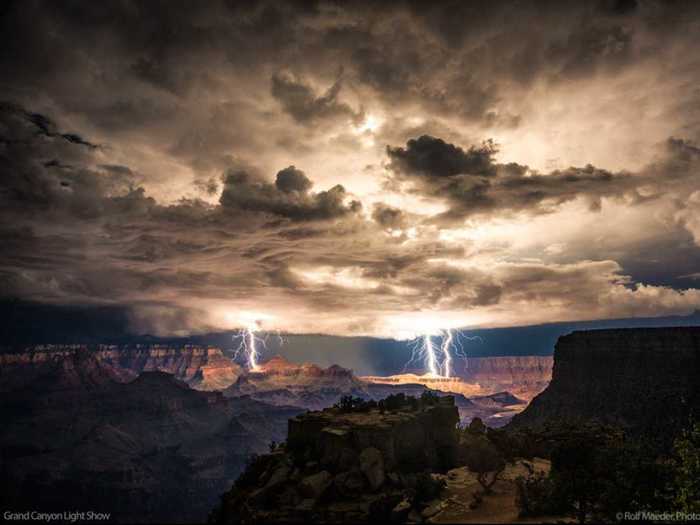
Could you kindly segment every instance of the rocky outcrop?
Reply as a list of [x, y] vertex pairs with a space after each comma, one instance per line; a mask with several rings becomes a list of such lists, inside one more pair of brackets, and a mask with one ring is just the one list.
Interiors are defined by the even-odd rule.
[[227, 358], [219, 348], [190, 345], [175, 346], [163, 345], [138, 345], [41, 345], [24, 348], [21, 352], [0, 354], [0, 368], [8, 370], [12, 369], [11, 374], [17, 376], [17, 381], [24, 381], [33, 374], [35, 369], [51, 365], [52, 362], [61, 361], [79, 352], [91, 352], [103, 367], [111, 369], [113, 376], [123, 382], [132, 380], [143, 372], [152, 371], [159, 371], [171, 374], [198, 390], [222, 390], [235, 382], [242, 373], [241, 367]]
[[458, 414], [452, 397], [423, 396], [420, 400], [399, 395], [378, 403], [367, 403], [351, 408], [334, 408], [303, 414], [289, 420], [288, 443], [269, 455], [262, 456], [252, 463], [222, 500], [222, 505], [213, 515], [214, 520], [221, 523], [313, 522], [334, 523], [387, 522], [399, 515], [406, 517], [410, 511], [418, 512], [428, 505], [417, 507], [421, 490], [433, 490], [436, 482], [428, 472], [446, 472], [456, 466], [460, 455], [457, 430]]
[[279, 355], [260, 365], [259, 369], [240, 376], [237, 381], [223, 392], [229, 397], [247, 396], [263, 402], [280, 405], [291, 405], [313, 410], [318, 410], [332, 406], [344, 395], [351, 395], [359, 397], [367, 397], [363, 382], [356, 378], [351, 370], [334, 365], [324, 369], [313, 364], [293, 364]]
[[458, 411], [451, 396], [438, 398], [437, 404], [417, 410], [403, 410], [391, 411], [383, 414], [378, 410], [356, 413], [343, 413], [335, 408], [305, 414], [289, 420], [287, 447], [296, 453], [302, 453], [314, 458], [319, 458], [321, 465], [332, 470], [344, 469], [347, 459], [359, 457], [365, 449], [374, 448], [381, 452], [385, 469], [403, 471], [417, 471], [428, 468], [435, 470], [445, 469], [454, 463], [456, 445], [455, 428], [459, 420]]
[[650, 435], [674, 436], [676, 430], [687, 425], [689, 414], [700, 414], [700, 395], [698, 387], [700, 368], [700, 328], [694, 327], [676, 328], [649, 328], [583, 331], [561, 337], [556, 344], [553, 375], [550, 385], [520, 414], [512, 420], [510, 427], [539, 426], [564, 420], [591, 420], [618, 425], [635, 432], [644, 432]]

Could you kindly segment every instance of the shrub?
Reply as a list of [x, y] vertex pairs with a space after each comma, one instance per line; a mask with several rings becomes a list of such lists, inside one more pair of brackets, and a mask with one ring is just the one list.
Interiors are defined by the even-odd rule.
[[497, 448], [484, 437], [473, 438], [467, 445], [466, 454], [466, 464], [469, 469], [477, 474], [477, 479], [483, 488], [485, 493], [489, 493], [498, 477], [505, 467], [505, 461]]
[[672, 464], [673, 478], [671, 485], [673, 496], [672, 505], [675, 510], [690, 513], [700, 513], [700, 424], [696, 423], [689, 429], [684, 431], [674, 444], [674, 456]]
[[372, 400], [366, 401], [361, 398], [350, 395], [345, 395], [340, 398], [339, 402], [334, 405], [334, 408], [339, 409], [342, 413], [357, 412], [366, 412], [377, 407], [377, 403]]
[[428, 406], [435, 405], [439, 403], [439, 396], [434, 392], [429, 390], [425, 390], [421, 395], [420, 400], [423, 405]]
[[418, 506], [426, 503], [438, 497], [446, 485], [445, 481], [442, 479], [437, 479], [427, 473], [421, 473], [417, 475], [415, 487], [415, 493], [412, 499], [412, 504]]
[[519, 510], [520, 517], [531, 517], [560, 514], [564, 511], [564, 507], [557, 497], [554, 483], [551, 478], [542, 472], [531, 473], [528, 477], [520, 477], [516, 479], [517, 494], [516, 500]]

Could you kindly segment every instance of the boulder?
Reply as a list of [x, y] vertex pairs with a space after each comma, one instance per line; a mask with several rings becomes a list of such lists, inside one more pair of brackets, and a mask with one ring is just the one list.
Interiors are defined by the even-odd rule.
[[439, 500], [434, 500], [422, 511], [421, 516], [425, 519], [431, 518], [436, 515], [444, 509], [446, 505], [446, 502]]
[[368, 447], [362, 451], [359, 458], [360, 462], [360, 470], [365, 476], [372, 490], [376, 490], [384, 484], [385, 477], [383, 456], [379, 450], [373, 447]]
[[359, 470], [353, 470], [346, 472], [342, 472], [335, 477], [334, 484], [335, 489], [340, 496], [348, 498], [356, 496], [358, 494], [362, 493], [366, 485], [364, 476], [362, 474]]
[[300, 487], [301, 492], [305, 497], [313, 499], [318, 499], [326, 490], [330, 485], [332, 481], [332, 475], [327, 471], [322, 471], [320, 472], [306, 477], [301, 480]]
[[391, 521], [394, 523], [402, 523], [406, 521], [411, 510], [411, 506], [410, 502], [406, 498], [396, 505], [393, 509], [391, 513]]
[[285, 465], [283, 465], [274, 470], [272, 474], [266, 484], [264, 489], [268, 490], [279, 486], [286, 482], [290, 478], [291, 469]]

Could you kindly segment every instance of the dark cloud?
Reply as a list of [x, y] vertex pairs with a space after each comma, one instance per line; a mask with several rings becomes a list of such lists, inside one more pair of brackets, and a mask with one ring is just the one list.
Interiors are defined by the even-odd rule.
[[406, 214], [400, 209], [380, 203], [376, 203], [373, 208], [372, 217], [378, 224], [384, 228], [397, 229], [405, 227], [407, 220]]
[[678, 191], [680, 187], [668, 187], [670, 183], [678, 184], [692, 182], [695, 170], [700, 162], [700, 150], [686, 141], [672, 138], [667, 141], [665, 153], [660, 160], [639, 173], [613, 172], [592, 166], [574, 167], [542, 174], [516, 163], [502, 164], [494, 162], [495, 146], [491, 141], [477, 148], [473, 146], [467, 150], [432, 137], [423, 136], [409, 141], [405, 147], [387, 148], [394, 179], [409, 181], [409, 191], [446, 201], [451, 208], [441, 216], [446, 221], [458, 221], [475, 214], [487, 215], [523, 212], [534, 215], [553, 212], [565, 203], [578, 199], [585, 199], [592, 211], [600, 210], [603, 199], [622, 199], [632, 205], [652, 200], [670, 191]]
[[[76, 133], [59, 132], [55, 124], [51, 119], [44, 115], [37, 113], [28, 112], [18, 105], [11, 102], [0, 102], [0, 111], [2, 114], [4, 123], [3, 128], [13, 120], [24, 120], [32, 125], [36, 134], [51, 138], [60, 138], [70, 143], [80, 145], [92, 149], [98, 148], [98, 146], [86, 140]], [[4, 142], [11, 140], [10, 138], [4, 137], [0, 139]], [[30, 126], [22, 126], [29, 131]]]
[[279, 172], [274, 185], [257, 179], [245, 171], [233, 170], [226, 173], [223, 180], [224, 186], [220, 199], [221, 206], [230, 210], [252, 211], [270, 214], [295, 221], [324, 220], [336, 219], [357, 212], [361, 209], [361, 203], [356, 200], [346, 201], [349, 197], [343, 186], [337, 185], [328, 190], [312, 193], [308, 191], [311, 186], [310, 182], [301, 171], [292, 166]]
[[322, 95], [317, 95], [311, 87], [290, 73], [284, 72], [273, 75], [271, 92], [274, 98], [280, 102], [285, 111], [291, 115], [298, 123], [309, 124], [320, 119], [339, 117], [354, 117], [355, 115], [351, 108], [347, 105], [338, 101], [338, 97], [342, 86], [341, 77]]
[[296, 169], [295, 166], [290, 166], [277, 173], [275, 184], [279, 190], [285, 193], [299, 192], [304, 193], [308, 191], [312, 187], [312, 183], [303, 171]]
[[[679, 311], [695, 300], [690, 278], [700, 243], [700, 198], [697, 181], [699, 151], [692, 141], [672, 139], [663, 155], [653, 156], [650, 145], [671, 134], [700, 139], [698, 120], [697, 4], [622, 1], [533, 3], [517, 2], [228, 2], [27, 2], [3, 3], [0, 28], [4, 37], [0, 55], [5, 103], [0, 110], [0, 236], [5, 249], [0, 271], [3, 293], [46, 302], [128, 304], [140, 329], [168, 331], [222, 326], [222, 311], [270, 311], [288, 328], [337, 332], [386, 329], [385, 317], [452, 310], [502, 322]], [[490, 242], [488, 226], [503, 220], [513, 229], [572, 209], [579, 200], [589, 206], [576, 216], [586, 230], [591, 216], [607, 218], [608, 201], [625, 211], [609, 222], [548, 247], [550, 232]], [[388, 166], [392, 189], [407, 195], [390, 195], [376, 181]], [[644, 239], [626, 214], [648, 214]], [[448, 211], [434, 215], [414, 202], [436, 201]], [[544, 169], [552, 156], [581, 168]], [[491, 135], [503, 142], [503, 153], [492, 143], [465, 147]], [[357, 192], [376, 203], [366, 214]], [[371, 115], [376, 129], [361, 127]], [[483, 222], [487, 234], [469, 229]]]
[[411, 139], [407, 142], [406, 147], [387, 147], [387, 153], [391, 161], [390, 167], [397, 173], [408, 175], [415, 175], [431, 177], [449, 177], [457, 175], [472, 175], [491, 176], [495, 174], [495, 168], [493, 158], [497, 150], [494, 143], [489, 141], [478, 147], [472, 146], [466, 151], [461, 148], [435, 137], [424, 135], [416, 139]]

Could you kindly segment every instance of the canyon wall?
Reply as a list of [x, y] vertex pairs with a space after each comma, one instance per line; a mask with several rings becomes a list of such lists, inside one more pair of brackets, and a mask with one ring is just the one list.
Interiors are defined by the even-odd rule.
[[504, 356], [502, 357], [492, 357], [470, 358], [464, 361], [464, 366], [457, 369], [455, 373], [466, 382], [479, 384], [482, 389], [489, 392], [508, 391], [523, 399], [529, 400], [542, 391], [549, 384], [552, 374], [553, 358], [549, 356]]
[[143, 372], [159, 371], [171, 374], [197, 390], [222, 390], [235, 382], [242, 372], [241, 368], [222, 353], [219, 348], [193, 345], [178, 346], [137, 344], [120, 346], [114, 345], [40, 345], [28, 347], [19, 352], [0, 354], [0, 367], [5, 370], [12, 370], [21, 376], [28, 377], [35, 373], [33, 369], [40, 369], [44, 366], [49, 366], [53, 361], [62, 360], [79, 352], [91, 352], [104, 367], [110, 369], [115, 377], [124, 382], [132, 380]]
[[[302, 411], [296, 408], [271, 406], [246, 398], [229, 400], [220, 392], [196, 391], [172, 375], [159, 371], [144, 371], [136, 378], [124, 383], [108, 362], [86, 349], [64, 350], [57, 354], [33, 355], [29, 363], [7, 366], [8, 358], [0, 369], [0, 411], [3, 415], [0, 437], [0, 505], [7, 509], [31, 509], [39, 511], [86, 508], [113, 513], [113, 520], [129, 522], [203, 522], [220, 495], [239, 475], [251, 454], [267, 451], [268, 442], [285, 440], [287, 420]], [[25, 374], [17, 374], [18, 367], [24, 367]]]
[[700, 327], [681, 327], [677, 328], [648, 328], [583, 331], [560, 337], [555, 348], [553, 375], [550, 385], [520, 414], [514, 417], [509, 427], [536, 426], [568, 420], [591, 420], [619, 425], [634, 432], [671, 436], [680, 428], [687, 426], [690, 413], [700, 416], [700, 399], [698, 385], [700, 369]]

